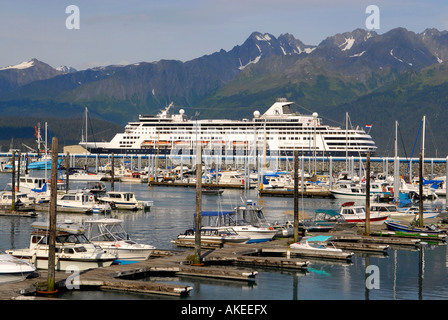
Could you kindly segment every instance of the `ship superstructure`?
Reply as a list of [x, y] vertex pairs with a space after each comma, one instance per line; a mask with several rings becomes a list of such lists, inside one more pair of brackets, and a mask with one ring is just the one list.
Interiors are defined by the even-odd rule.
[[334, 126], [324, 125], [316, 112], [311, 115], [304, 115], [292, 112], [291, 107], [293, 103], [280, 98], [262, 115], [255, 110], [253, 119], [232, 120], [218, 119], [200, 120], [188, 119], [183, 109], [176, 114], [172, 113], [173, 103], [155, 116], [139, 116], [139, 121], [127, 123], [124, 133], [117, 133], [110, 142], [80, 142], [92, 153], [113, 154], [174, 154], [193, 154], [198, 142], [202, 145], [202, 150], [212, 155], [220, 154], [225, 155], [268, 155], [291, 156], [296, 149], [299, 155], [314, 156], [364, 156], [368, 151], [373, 155], [377, 148], [371, 136], [362, 129], [351, 129]]

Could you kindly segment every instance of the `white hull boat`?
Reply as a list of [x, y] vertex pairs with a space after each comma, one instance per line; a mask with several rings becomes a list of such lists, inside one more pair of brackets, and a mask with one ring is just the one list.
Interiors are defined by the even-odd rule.
[[[366, 197], [366, 192], [365, 188], [359, 185], [350, 183], [339, 183], [341, 184], [337, 184], [334, 188], [330, 189], [330, 192], [334, 198], [339, 199], [365, 199]], [[372, 192], [369, 197], [373, 199], [375, 195]]]
[[272, 227], [258, 227], [250, 225], [242, 225], [240, 226], [233, 226], [233, 228], [239, 235], [251, 238], [246, 242], [249, 243], [257, 243], [270, 241], [277, 234], [277, 230], [276, 230]]
[[105, 196], [98, 197], [98, 201], [101, 203], [106, 203], [110, 205], [113, 209], [124, 210], [148, 210], [153, 206], [153, 201], [140, 201], [136, 199], [133, 192], [109, 191]]
[[[377, 204], [372, 204], [371, 206], [370, 213], [377, 213], [381, 215], [388, 215], [391, 219], [406, 220], [411, 219], [418, 218], [419, 211], [419, 207], [414, 205], [409, 206], [399, 207], [394, 204], [384, 204], [381, 203]], [[423, 219], [429, 219], [437, 217], [441, 213], [437, 207], [436, 210], [431, 211], [425, 210], [423, 212]]]
[[[26, 211], [35, 211], [35, 199], [31, 197], [28, 197], [28, 194], [23, 192], [14, 192], [15, 206], [15, 210]], [[4, 191], [0, 193], [0, 208], [10, 210], [12, 207], [13, 191]]]
[[[366, 210], [364, 206], [355, 206], [353, 202], [348, 202], [343, 204], [341, 208], [340, 213], [345, 219], [349, 223], [353, 223], [364, 224], [366, 221]], [[383, 215], [378, 213], [372, 212], [374, 213], [370, 213], [369, 218], [370, 224], [383, 224], [389, 217], [389, 215]]]
[[57, 212], [82, 213], [106, 213], [111, 212], [111, 206], [106, 203], [97, 203], [94, 195], [90, 193], [78, 192], [80, 193], [68, 193], [63, 195], [57, 199]]
[[[59, 271], [76, 270], [85, 270], [94, 268], [110, 266], [117, 256], [104, 252], [104, 250], [88, 241], [84, 234], [85, 230], [82, 226], [69, 222], [57, 224], [56, 231], [55, 270]], [[31, 235], [29, 248], [7, 250], [6, 253], [32, 264], [37, 269], [48, 269], [49, 247], [49, 227], [48, 222], [36, 222], [31, 225], [34, 229]]]
[[[249, 243], [263, 242], [270, 241], [276, 235], [278, 230], [276, 230], [267, 222], [262, 209], [256, 206], [253, 202], [249, 200], [246, 205], [236, 207], [234, 210], [228, 211], [206, 211], [201, 213], [205, 223], [202, 227], [230, 227], [239, 235], [251, 238], [246, 242]], [[209, 221], [205, 221], [206, 218]]]
[[24, 261], [14, 257], [8, 254], [0, 253], [0, 284], [7, 283], [23, 281], [25, 279], [30, 275], [36, 271], [36, 268], [32, 265]]
[[104, 218], [102, 219], [84, 221], [87, 227], [86, 237], [93, 243], [99, 246], [107, 252], [116, 255], [118, 260], [147, 260], [156, 249], [153, 245], [137, 243], [131, 239], [123, 227], [123, 220], [108, 218]]
[[72, 174], [69, 175], [69, 180], [72, 181], [96, 181], [94, 182], [100, 181], [106, 176], [102, 173], [82, 172], [83, 171], [79, 172], [76, 172]]
[[[236, 232], [233, 228], [227, 227], [201, 227], [201, 242], [210, 242], [223, 244], [226, 243], [246, 243], [251, 237], [243, 236]], [[183, 234], [178, 235], [177, 240], [182, 240], [194, 242], [195, 240], [195, 232], [193, 229], [189, 229]]]
[[317, 237], [305, 238], [304, 238], [298, 242], [291, 244], [290, 247], [291, 249], [304, 250], [318, 251], [333, 252], [341, 253], [344, 250], [334, 247], [331, 242], [328, 242], [328, 239], [333, 238], [330, 236], [315, 236]]

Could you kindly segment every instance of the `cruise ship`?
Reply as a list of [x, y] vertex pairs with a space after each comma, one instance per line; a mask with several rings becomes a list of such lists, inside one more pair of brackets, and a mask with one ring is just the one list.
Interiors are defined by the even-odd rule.
[[353, 129], [324, 125], [316, 112], [311, 115], [303, 115], [292, 111], [291, 107], [294, 103], [280, 97], [263, 115], [258, 111], [253, 112], [253, 119], [232, 120], [216, 119], [202, 120], [188, 119], [183, 109], [176, 114], [172, 113], [173, 104], [171, 104], [155, 116], [139, 116], [139, 121], [129, 122], [125, 127], [125, 132], [116, 134], [110, 142], [91, 142], [81, 141], [80, 144], [93, 154], [110, 154], [149, 155], [153, 154], [164, 155], [187, 155], [194, 154], [198, 142], [202, 145], [203, 152], [213, 155], [252, 155], [291, 156], [296, 149], [299, 155], [327, 157], [364, 156], [369, 152], [372, 156], [377, 148], [371, 136], [362, 129]]

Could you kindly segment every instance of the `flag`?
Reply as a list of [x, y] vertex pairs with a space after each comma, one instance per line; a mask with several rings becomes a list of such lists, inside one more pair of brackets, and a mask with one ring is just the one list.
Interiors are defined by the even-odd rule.
[[370, 124], [366, 124], [365, 127], [369, 129], [371, 129], [372, 125]]

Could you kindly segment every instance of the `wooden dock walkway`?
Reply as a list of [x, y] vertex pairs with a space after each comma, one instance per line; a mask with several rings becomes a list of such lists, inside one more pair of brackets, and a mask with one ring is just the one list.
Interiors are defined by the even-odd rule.
[[[260, 196], [267, 196], [288, 197], [293, 197], [294, 195], [294, 191], [292, 190], [276, 189], [268, 189], [266, 190], [260, 190], [258, 191]], [[327, 191], [304, 191], [306, 192], [299, 191], [299, 197], [312, 198], [333, 198], [331, 192]]]
[[[196, 187], [196, 183], [188, 183], [182, 182], [170, 181], [158, 182], [152, 181], [147, 185], [152, 186], [167, 186], [186, 187], [190, 187], [194, 188]], [[226, 189], [224, 188], [233, 189], [243, 189], [245, 186], [242, 184], [226, 184], [206, 183], [202, 183], [202, 187], [205, 188], [212, 187], [221, 188]], [[255, 187], [249, 187], [253, 189]]]

